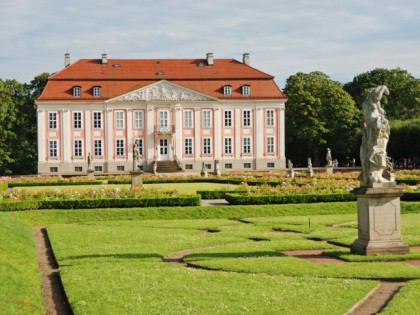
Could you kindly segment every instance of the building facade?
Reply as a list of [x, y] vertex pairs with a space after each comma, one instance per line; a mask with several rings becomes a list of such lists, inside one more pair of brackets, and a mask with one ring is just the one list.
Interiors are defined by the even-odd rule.
[[265, 170], [285, 168], [285, 138], [284, 115], [286, 98], [274, 81], [274, 77], [251, 67], [248, 54], [244, 54], [242, 62], [232, 59], [214, 59], [210, 52], [205, 59], [153, 59], [144, 60], [110, 59], [104, 53], [100, 59], [81, 59], [71, 65], [69, 53], [65, 55], [65, 68], [50, 77], [43, 92], [36, 102], [38, 123], [38, 173], [43, 174], [78, 174], [87, 172], [87, 156], [91, 156], [93, 167], [97, 173], [124, 173], [132, 171], [133, 144], [137, 143], [142, 158], [144, 170], [151, 171], [155, 161], [177, 161], [185, 170], [200, 171], [203, 163], [212, 170], [215, 159], [219, 161], [220, 170]]

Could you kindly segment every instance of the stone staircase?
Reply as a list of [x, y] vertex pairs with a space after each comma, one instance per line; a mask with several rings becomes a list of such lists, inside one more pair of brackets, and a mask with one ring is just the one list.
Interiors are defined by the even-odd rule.
[[157, 173], [170, 173], [182, 171], [178, 166], [175, 161], [157, 161]]

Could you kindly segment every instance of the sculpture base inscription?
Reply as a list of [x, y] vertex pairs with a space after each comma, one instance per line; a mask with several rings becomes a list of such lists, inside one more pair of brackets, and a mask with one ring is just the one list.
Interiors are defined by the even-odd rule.
[[381, 187], [371, 188], [364, 187], [355, 189], [352, 192], [357, 196], [358, 218], [358, 239], [351, 245], [351, 252], [357, 254], [366, 255], [389, 254], [405, 254], [409, 253], [409, 247], [401, 238], [400, 215], [400, 197], [403, 193], [403, 189], [389, 183], [387, 183]]

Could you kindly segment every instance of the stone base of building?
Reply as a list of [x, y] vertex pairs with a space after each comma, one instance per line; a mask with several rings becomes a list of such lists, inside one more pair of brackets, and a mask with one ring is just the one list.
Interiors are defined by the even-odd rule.
[[131, 189], [142, 189], [143, 185], [143, 171], [132, 171], [130, 172], [131, 176]]
[[396, 187], [395, 183], [387, 183], [384, 185], [373, 188], [360, 187], [352, 191], [357, 197], [358, 219], [358, 239], [351, 245], [351, 252], [356, 254], [367, 255], [390, 254], [405, 254], [409, 253], [409, 247], [401, 238], [400, 215], [400, 197], [404, 192], [402, 188]]

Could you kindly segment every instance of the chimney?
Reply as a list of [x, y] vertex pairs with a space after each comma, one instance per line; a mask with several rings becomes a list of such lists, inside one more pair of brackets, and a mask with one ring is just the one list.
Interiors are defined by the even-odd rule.
[[65, 67], [68, 67], [70, 64], [70, 55], [71, 54], [67, 53], [66, 52], [64, 61]]
[[244, 53], [243, 56], [243, 63], [249, 66], [250, 64], [250, 57], [249, 53]]
[[207, 53], [207, 62], [208, 66], [213, 66], [214, 64], [214, 62], [213, 53]]
[[108, 60], [107, 62], [107, 55], [108, 54], [104, 53], [102, 55], [102, 64], [107, 64]]

